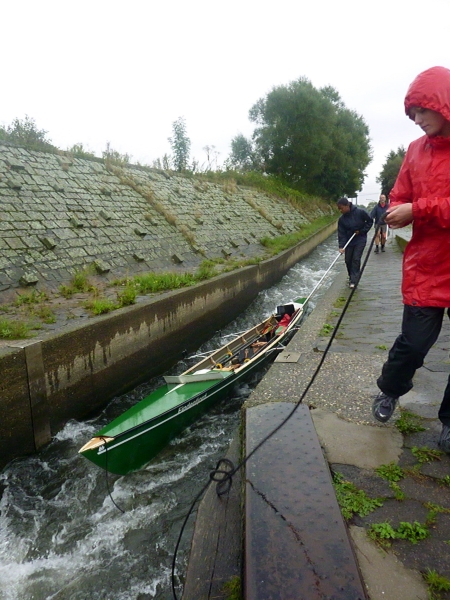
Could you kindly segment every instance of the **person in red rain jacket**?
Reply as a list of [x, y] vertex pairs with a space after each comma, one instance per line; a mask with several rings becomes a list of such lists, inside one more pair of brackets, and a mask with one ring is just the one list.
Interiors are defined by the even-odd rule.
[[[439, 336], [445, 309], [449, 317], [450, 297], [450, 70], [443, 67], [433, 67], [419, 74], [409, 87], [404, 102], [406, 114], [424, 131], [424, 135], [410, 144], [390, 196], [390, 204], [385, 221], [393, 230], [412, 223], [412, 237], [405, 250], [403, 260], [402, 290], [404, 309], [401, 333], [394, 342], [377, 383], [381, 391], [373, 402], [372, 411], [375, 418], [385, 423], [393, 414], [399, 397], [407, 393], [413, 386], [412, 380], [416, 370], [422, 366], [426, 355]], [[439, 411], [442, 428], [439, 445], [445, 452], [450, 453], [450, 376]]]

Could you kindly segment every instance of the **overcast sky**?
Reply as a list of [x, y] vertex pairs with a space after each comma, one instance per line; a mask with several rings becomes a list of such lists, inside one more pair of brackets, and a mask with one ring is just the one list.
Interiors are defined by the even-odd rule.
[[100, 157], [108, 141], [116, 151], [132, 155], [132, 161], [147, 164], [171, 151], [168, 140], [174, 120], [184, 116], [191, 144], [191, 158], [206, 162], [205, 146], [215, 146], [221, 162], [230, 154], [230, 140], [240, 132], [250, 137], [254, 127], [247, 117], [250, 107], [273, 88], [306, 76], [318, 88], [329, 84], [337, 90], [346, 106], [363, 116], [370, 129], [374, 155], [359, 202], [378, 200], [379, 188], [375, 181], [389, 152], [417, 138], [422, 133], [403, 113], [403, 99], [409, 84], [419, 72], [436, 65], [450, 67], [450, 0], [377, 0], [367, 3], [362, 0], [281, 0], [277, 2], [262, 0], [121, 0], [77, 0], [16, 0], [2, 4], [2, 33], [0, 37], [2, 84], [0, 123], [7, 126], [15, 118], [33, 117], [38, 128], [46, 130], [53, 143], [64, 150], [77, 142]]

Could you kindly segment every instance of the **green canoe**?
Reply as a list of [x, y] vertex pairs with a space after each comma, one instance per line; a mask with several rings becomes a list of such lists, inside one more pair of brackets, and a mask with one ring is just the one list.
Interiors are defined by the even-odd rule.
[[165, 377], [166, 383], [151, 393], [98, 432], [94, 437], [79, 450], [82, 455], [100, 467], [112, 473], [123, 475], [141, 468], [163, 449], [169, 442], [185, 428], [194, 422], [219, 400], [229, 395], [235, 384], [243, 380], [275, 358], [294, 333], [304, 314], [305, 298], [277, 307], [277, 313], [220, 348], [180, 375]]

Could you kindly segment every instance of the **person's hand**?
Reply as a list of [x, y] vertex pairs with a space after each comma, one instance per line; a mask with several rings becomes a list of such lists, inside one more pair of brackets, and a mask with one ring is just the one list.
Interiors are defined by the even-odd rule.
[[393, 229], [400, 228], [410, 224], [413, 220], [412, 203], [402, 204], [403, 205], [396, 206], [388, 210], [385, 218], [385, 222]]
[[359, 235], [360, 231], [358, 230], [357, 229], [354, 233], [355, 237], [357, 235]]
[[342, 254], [343, 254], [345, 250], [343, 248], [339, 248], [339, 252]]

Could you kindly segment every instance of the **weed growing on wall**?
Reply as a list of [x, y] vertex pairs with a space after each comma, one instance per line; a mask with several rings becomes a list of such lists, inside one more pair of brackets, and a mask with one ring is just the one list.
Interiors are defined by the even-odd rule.
[[77, 271], [74, 274], [69, 285], [61, 285], [59, 289], [60, 293], [66, 298], [70, 298], [76, 293], [90, 292], [94, 292], [95, 290], [94, 286], [91, 283], [89, 278], [93, 273], [92, 267], [87, 267], [87, 268]]
[[30, 326], [23, 322], [9, 321], [0, 318], [0, 339], [25, 339], [30, 337]]
[[119, 307], [111, 300], [106, 298], [97, 298], [99, 299], [90, 300], [85, 302], [85, 307], [89, 310], [95, 315], [106, 314], [114, 310]]
[[303, 240], [308, 238], [319, 229], [335, 221], [336, 219], [335, 215], [326, 215], [314, 221], [314, 223], [302, 225], [296, 232], [275, 237], [264, 237], [259, 241], [268, 251], [271, 256], [275, 255], [293, 246]]
[[117, 304], [119, 308], [122, 307], [129, 306], [135, 304], [136, 300], [136, 288], [131, 284], [127, 284], [123, 290], [117, 292]]

